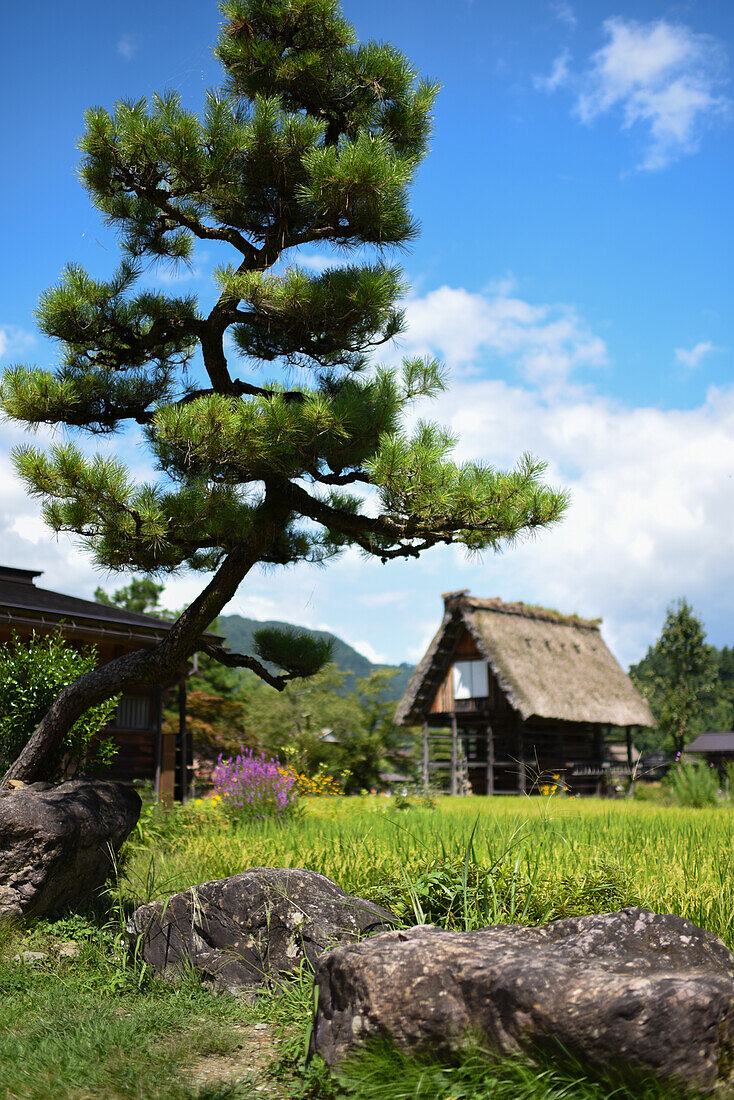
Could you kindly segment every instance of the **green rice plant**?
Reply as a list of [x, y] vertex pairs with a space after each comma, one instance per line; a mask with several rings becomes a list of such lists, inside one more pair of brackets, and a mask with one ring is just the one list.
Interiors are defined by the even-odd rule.
[[661, 804], [666, 801], [667, 793], [661, 782], [645, 782], [639, 781], [635, 783], [633, 795], [635, 801]]
[[[405, 1100], [409, 1097], [465, 1100], [591, 1100], [672, 1097], [658, 1084], [593, 1080], [580, 1066], [548, 1060], [499, 1059], [478, 1048], [454, 1060], [422, 1058], [407, 1061], [393, 1052], [368, 1052], [334, 1079], [316, 1059], [306, 1068], [304, 1054], [314, 1001], [308, 972], [288, 989], [259, 997], [254, 1005], [210, 995], [191, 974], [174, 988], [162, 984], [125, 952], [119, 921], [132, 905], [254, 866], [302, 866], [322, 872], [353, 893], [383, 901], [408, 924], [422, 918], [448, 928], [469, 929], [500, 922], [539, 924], [546, 920], [639, 904], [657, 911], [677, 913], [713, 931], [734, 947], [734, 807], [726, 803], [697, 809], [638, 802], [541, 798], [441, 798], [435, 810], [412, 805], [408, 813], [395, 810], [391, 798], [367, 796], [306, 799], [300, 820], [236, 823], [211, 804], [146, 810], [122, 860], [113, 909], [22, 928], [0, 925], [0, 1096], [73, 1098], [154, 1096], [166, 1100], [249, 1100], [256, 1093], [249, 1075], [195, 1086], [188, 1068], [204, 1055], [235, 1050], [244, 1027], [260, 1019], [280, 1038], [281, 1054], [261, 1095], [307, 1100]], [[55, 944], [71, 938], [82, 946], [78, 960], [59, 960]], [[26, 949], [45, 952], [49, 957], [35, 966], [13, 963], [14, 955]]]

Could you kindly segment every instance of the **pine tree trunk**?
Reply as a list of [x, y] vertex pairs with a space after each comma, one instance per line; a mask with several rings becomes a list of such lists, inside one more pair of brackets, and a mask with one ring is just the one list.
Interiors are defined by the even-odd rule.
[[266, 506], [262, 510], [262, 521], [253, 535], [230, 552], [208, 585], [182, 614], [162, 641], [152, 650], [140, 650], [121, 656], [84, 675], [61, 691], [20, 754], [0, 781], [0, 788], [13, 778], [28, 783], [48, 779], [46, 768], [64, 737], [74, 724], [90, 707], [125, 691], [128, 686], [137, 683], [163, 685], [177, 678], [183, 665], [196, 650], [201, 636], [236, 592], [241, 581], [281, 532], [287, 513], [282, 505]]

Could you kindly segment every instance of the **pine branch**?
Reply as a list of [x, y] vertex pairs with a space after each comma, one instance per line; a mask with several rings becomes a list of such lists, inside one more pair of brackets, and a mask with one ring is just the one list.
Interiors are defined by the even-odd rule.
[[200, 650], [220, 664], [230, 668], [245, 668], [251, 670], [261, 679], [272, 687], [279, 691], [283, 691], [289, 681], [296, 678], [296, 674], [272, 675], [265, 666], [254, 657], [233, 653], [211, 643], [201, 643]]

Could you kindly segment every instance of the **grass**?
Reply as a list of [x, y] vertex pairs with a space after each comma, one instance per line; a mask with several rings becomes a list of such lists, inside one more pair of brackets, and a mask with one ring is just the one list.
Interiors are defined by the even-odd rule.
[[522, 1058], [502, 1059], [479, 1047], [468, 1050], [452, 1064], [439, 1064], [424, 1057], [406, 1058], [394, 1050], [377, 1046], [347, 1066], [338, 1079], [339, 1095], [367, 1100], [508, 1100], [607, 1100], [613, 1097], [620, 1100], [671, 1100], [677, 1093], [657, 1081], [641, 1077], [624, 1081], [611, 1075], [591, 1078], [583, 1067], [568, 1058], [540, 1066]]
[[[442, 799], [437, 808], [395, 809], [386, 798], [368, 797], [312, 800], [295, 820], [236, 825], [222, 813], [194, 804], [167, 814], [149, 809], [122, 856], [116, 885], [105, 910], [26, 928], [0, 927], [0, 1096], [24, 1098], [153, 1097], [163, 1100], [231, 1100], [258, 1095], [309, 1100], [434, 1100], [587, 1100], [673, 1097], [674, 1091], [654, 1083], [592, 1079], [579, 1067], [562, 1060], [535, 1065], [520, 1059], [498, 1059], [482, 1049], [468, 1050], [451, 1065], [410, 1058], [384, 1048], [366, 1051], [332, 1078], [318, 1062], [306, 1067], [303, 1053], [313, 1005], [308, 975], [285, 994], [260, 996], [254, 1004], [207, 993], [191, 975], [175, 988], [164, 985], [125, 953], [120, 923], [132, 906], [192, 885], [261, 865], [308, 867], [326, 874], [346, 889], [388, 905], [408, 924], [424, 920], [451, 928], [473, 928], [496, 922], [540, 923], [548, 919], [639, 904], [663, 912], [676, 912], [717, 933], [734, 949], [734, 808], [687, 809], [637, 802], [578, 801], [569, 799]], [[242, 1074], [201, 1081], [191, 1068], [206, 1059], [247, 1060], [257, 1022], [280, 1039], [267, 1077]], [[60, 959], [57, 944], [74, 939], [82, 948], [78, 959]], [[48, 956], [35, 964], [13, 961], [25, 949]]]
[[[0, 960], [0, 1095], [40, 1100], [56, 1097], [169, 1097], [174, 1100], [195, 1095], [176, 1071], [207, 1055], [231, 1051], [240, 1037], [236, 1026], [248, 1020], [247, 1009], [230, 998], [212, 998], [191, 978], [174, 990], [154, 980], [150, 974], [131, 966], [118, 937], [89, 920], [76, 920], [73, 931], [82, 953], [76, 960], [61, 960], [53, 951], [60, 938], [68, 939], [69, 927], [58, 928], [50, 921], [35, 926], [30, 934], [5, 929]], [[22, 949], [47, 954], [48, 959], [26, 965], [13, 960]]]

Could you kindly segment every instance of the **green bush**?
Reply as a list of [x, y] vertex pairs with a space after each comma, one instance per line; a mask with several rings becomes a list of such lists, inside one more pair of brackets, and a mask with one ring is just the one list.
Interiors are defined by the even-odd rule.
[[[58, 630], [50, 635], [38, 635], [34, 632], [29, 640], [23, 640], [14, 634], [11, 641], [0, 647], [0, 776], [14, 762], [60, 691], [83, 674], [95, 668], [98, 662], [95, 647], [78, 650], [65, 643], [62, 633]], [[116, 750], [111, 738], [98, 736], [115, 710], [119, 695], [88, 710], [67, 733], [48, 772], [55, 780], [77, 774], [82, 768], [95, 769], [108, 766]]]
[[666, 785], [675, 803], [680, 806], [698, 808], [716, 805], [720, 797], [720, 779], [716, 769], [702, 762], [696, 762], [689, 760], [680, 760], [676, 766], [670, 769], [666, 778]]

